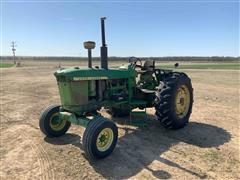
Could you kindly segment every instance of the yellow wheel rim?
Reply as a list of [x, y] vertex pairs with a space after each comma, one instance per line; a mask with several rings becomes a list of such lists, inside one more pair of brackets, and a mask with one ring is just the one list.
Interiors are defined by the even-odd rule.
[[66, 123], [66, 120], [62, 120], [59, 118], [59, 114], [58, 112], [53, 114], [52, 115], [50, 119], [50, 127], [53, 128], [51, 129], [55, 131], [59, 131], [61, 130], [65, 127]]
[[177, 91], [175, 102], [175, 109], [176, 113], [179, 118], [182, 118], [187, 115], [188, 111], [189, 111], [190, 103], [190, 93], [188, 87], [184, 85], [183, 85], [179, 87]]
[[112, 129], [108, 128], [106, 128], [102, 130], [99, 134], [97, 138], [97, 143], [96, 141], [97, 149], [102, 152], [105, 151], [110, 148], [110, 147], [113, 142], [114, 135]]

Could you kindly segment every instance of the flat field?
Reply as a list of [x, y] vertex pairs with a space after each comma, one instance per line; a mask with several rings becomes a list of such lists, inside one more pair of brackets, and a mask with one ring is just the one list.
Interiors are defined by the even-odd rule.
[[0, 68], [8, 68], [14, 66], [14, 64], [10, 63], [1, 63], [0, 61]]
[[[225, 63], [227, 62], [221, 63], [188, 63], [184, 62], [186, 63], [180, 63], [180, 67], [179, 65], [178, 69], [222, 69], [239, 70], [240, 68], [240, 64], [236, 62], [237, 63], [231, 62], [233, 63]], [[157, 67], [169, 68], [173, 68], [173, 63], [169, 64], [171, 63], [161, 63], [157, 64]]]
[[[111, 118], [104, 109], [100, 113], [117, 123], [119, 130], [119, 139], [115, 150], [112, 155], [95, 163], [91, 163], [85, 158], [81, 143], [84, 128], [72, 125], [67, 134], [59, 138], [48, 139], [40, 132], [38, 121], [41, 110], [50, 104], [60, 104], [57, 86], [53, 73], [59, 66], [76, 66], [78, 62], [31, 62], [23, 61], [20, 67], [0, 68], [1, 75], [0, 100], [1, 107], [0, 116], [1, 120], [0, 133], [1, 144], [0, 149], [1, 162], [0, 169], [0, 179], [106, 179], [195, 179], [240, 179], [240, 165], [239, 100], [240, 77], [239, 70], [225, 70], [211, 69], [183, 70], [191, 77], [194, 90], [194, 104], [190, 123], [184, 128], [177, 131], [170, 131], [163, 128], [154, 116], [154, 108], [147, 109], [148, 115], [144, 120], [146, 127], [139, 127], [129, 124], [128, 118]], [[116, 63], [111, 62], [110, 66], [116, 66]]]

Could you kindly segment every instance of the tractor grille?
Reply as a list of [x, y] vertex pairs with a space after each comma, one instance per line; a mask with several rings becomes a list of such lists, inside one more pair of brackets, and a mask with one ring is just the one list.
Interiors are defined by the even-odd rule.
[[76, 106], [82, 105], [86, 105], [88, 102], [88, 82], [86, 81], [63, 81], [63, 78], [60, 78], [58, 82], [58, 86], [60, 95], [61, 103], [63, 107]]

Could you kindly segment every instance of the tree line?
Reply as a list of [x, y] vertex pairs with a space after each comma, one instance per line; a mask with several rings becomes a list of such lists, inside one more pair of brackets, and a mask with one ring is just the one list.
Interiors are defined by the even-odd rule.
[[[240, 57], [222, 56], [211, 56], [207, 57], [199, 56], [172, 56], [174, 57], [168, 56], [170, 57], [137, 57], [144, 60], [151, 59], [157, 61], [207, 61], [239, 61], [240, 59]], [[69, 60], [70, 61], [86, 61], [87, 59], [87, 57], [66, 57], [62, 56], [60, 57], [54, 56], [56, 57], [50, 56], [16, 56], [15, 59], [18, 60], [30, 60], [43, 61], [47, 60], [58, 61], [65, 61]], [[109, 61], [129, 61], [127, 60], [131, 57], [109, 57]], [[12, 60], [13, 58], [13, 56], [0, 56], [1, 60]], [[95, 61], [99, 61], [100, 59], [100, 57], [93, 57], [94, 62]]]

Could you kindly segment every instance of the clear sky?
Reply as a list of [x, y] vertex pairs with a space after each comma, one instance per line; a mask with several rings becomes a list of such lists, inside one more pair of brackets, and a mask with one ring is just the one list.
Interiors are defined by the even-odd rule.
[[96, 42], [96, 47], [93, 52], [93, 56], [99, 56], [100, 38], [100, 22], [99, 18], [103, 16], [107, 16], [106, 27], [106, 39], [110, 56], [217, 56], [239, 56], [239, 1], [233, 1], [229, 0], [221, 1], [177, 1], [139, 2], [130, 1], [124, 2], [118, 1], [102, 2], [91, 2], [87, 1], [83, 2], [71, 1], [60, 2], [54, 1], [48, 2], [40, 1], [36, 2], [2, 0], [1, 3], [1, 43], [2, 55], [12, 55], [10, 45], [11, 41], [16, 41], [18, 45], [16, 55], [39, 56], [87, 56], [87, 52], [83, 47], [83, 41], [92, 40]]

